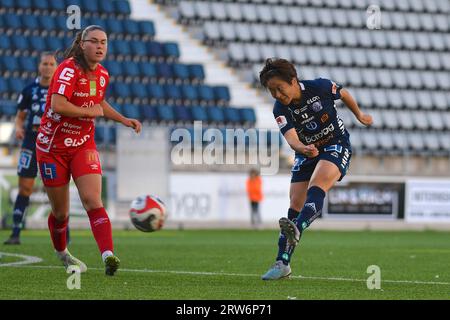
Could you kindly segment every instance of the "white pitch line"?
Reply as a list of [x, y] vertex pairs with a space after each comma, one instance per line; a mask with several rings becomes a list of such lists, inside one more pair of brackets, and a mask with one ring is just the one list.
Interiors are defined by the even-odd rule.
[[38, 257], [25, 255], [21, 254], [8, 253], [4, 252], [0, 252], [0, 257], [3, 256], [8, 256], [20, 258], [24, 259], [22, 261], [7, 263], [0, 263], [0, 267], [11, 266], [13, 267], [42, 262], [43, 261], [42, 259]]
[[[216, 272], [200, 272], [194, 271], [162, 270], [140, 269], [119, 269], [119, 271], [124, 272], [156, 273], [186, 274], [194, 275], [227, 276], [250, 277], [259, 277], [262, 275], [254, 274], [228, 273]], [[298, 275], [300, 276], [291, 276], [291, 278], [298, 279], [316, 280], [337, 281], [361, 282], [365, 282], [368, 280], [366, 279], [340, 278], [341, 277], [326, 277], [304, 276]], [[420, 284], [423, 285], [450, 285], [450, 282], [419, 281], [403, 280], [383, 280], [382, 278], [381, 282], [390, 283]], [[25, 265], [21, 268], [34, 268], [51, 269], [56, 268], [61, 269], [64, 267], [56, 266], [25, 266]], [[96, 270], [103, 271], [103, 268], [88, 268], [88, 270]]]

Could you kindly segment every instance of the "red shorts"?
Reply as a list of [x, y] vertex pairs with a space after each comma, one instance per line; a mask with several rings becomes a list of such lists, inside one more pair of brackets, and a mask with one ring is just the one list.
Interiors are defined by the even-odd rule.
[[102, 174], [101, 165], [95, 143], [86, 143], [86, 144], [73, 150], [67, 151], [67, 153], [46, 153], [36, 148], [36, 153], [43, 184], [48, 187], [58, 187], [68, 184], [71, 176], [75, 179], [81, 176], [91, 174]]

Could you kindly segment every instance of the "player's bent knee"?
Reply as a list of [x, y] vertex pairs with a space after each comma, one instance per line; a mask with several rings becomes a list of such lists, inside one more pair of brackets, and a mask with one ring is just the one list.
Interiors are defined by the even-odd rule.
[[67, 219], [69, 215], [70, 214], [66, 211], [58, 211], [54, 210], [53, 209], [52, 214], [58, 222], [61, 222]]
[[102, 207], [103, 207], [103, 204], [100, 198], [98, 197], [86, 196], [88, 197], [82, 197], [81, 200], [83, 204], [84, 207], [87, 211]]

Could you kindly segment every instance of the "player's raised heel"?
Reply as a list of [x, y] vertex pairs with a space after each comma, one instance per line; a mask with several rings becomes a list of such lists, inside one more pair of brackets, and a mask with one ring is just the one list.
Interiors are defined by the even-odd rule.
[[118, 270], [120, 263], [120, 262], [119, 258], [113, 255], [106, 257], [105, 262], [105, 274], [109, 276], [113, 276], [116, 271]]
[[300, 232], [294, 222], [285, 217], [282, 217], [279, 221], [279, 225], [281, 229], [281, 231], [286, 237], [287, 241], [290, 246], [295, 246], [298, 244], [300, 237]]
[[282, 261], [276, 261], [276, 263], [262, 276], [262, 280], [278, 280], [286, 278], [289, 278], [291, 274], [291, 269], [289, 265], [285, 265]]
[[85, 263], [75, 257], [66, 249], [67, 250], [63, 253], [57, 253], [58, 258], [62, 261], [64, 266], [65, 266], [66, 270], [70, 270], [74, 271], [73, 267], [74, 267], [78, 268], [80, 273], [83, 273], [87, 271], [87, 267]]

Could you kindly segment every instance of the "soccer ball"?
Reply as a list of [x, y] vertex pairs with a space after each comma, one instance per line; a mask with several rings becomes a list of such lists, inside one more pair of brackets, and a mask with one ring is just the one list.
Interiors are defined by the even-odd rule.
[[131, 221], [136, 228], [141, 231], [146, 232], [151, 232], [160, 230], [163, 227], [166, 216], [166, 209], [165, 205], [158, 197], [151, 195], [138, 196], [131, 204], [131, 207], [129, 213]]

